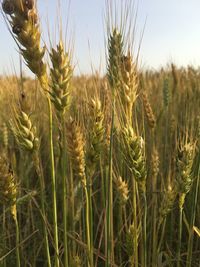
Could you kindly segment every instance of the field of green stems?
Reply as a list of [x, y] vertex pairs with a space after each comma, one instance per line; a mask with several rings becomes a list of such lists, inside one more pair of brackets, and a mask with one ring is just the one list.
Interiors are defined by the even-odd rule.
[[77, 77], [73, 74], [74, 70], [72, 54], [61, 34], [57, 43], [48, 48], [43, 42], [38, 14], [33, 0], [2, 0], [2, 14], [24, 62], [34, 75], [35, 79], [23, 77], [0, 77], [0, 267], [148, 267], [200, 267], [200, 201], [199, 197], [200, 161], [200, 70], [192, 67], [178, 68], [173, 63], [158, 71], [139, 69], [138, 64], [138, 56], [133, 49], [133, 37], [130, 29], [135, 29], [129, 20], [129, 12], [124, 7], [124, 16], [117, 16], [110, 5], [107, 6], [106, 30], [105, 37], [107, 41], [106, 72], [103, 77], [97, 74]]

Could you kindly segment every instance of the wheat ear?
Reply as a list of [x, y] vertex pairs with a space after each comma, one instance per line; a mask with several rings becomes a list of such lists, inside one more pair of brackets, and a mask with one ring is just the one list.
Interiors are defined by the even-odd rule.
[[15, 177], [12, 172], [6, 158], [4, 156], [0, 156], [0, 202], [4, 205], [9, 207], [11, 211], [12, 216], [15, 222], [16, 230], [16, 257], [17, 267], [21, 267], [20, 261], [19, 242], [20, 242], [19, 235], [19, 228], [17, 216], [17, 204], [16, 206], [17, 200], [17, 185]]
[[50, 83], [51, 91], [50, 90], [49, 93], [51, 97], [51, 101], [52, 101], [58, 113], [65, 113], [66, 109], [69, 107], [70, 93], [70, 83], [73, 71], [71, 65], [70, 58], [69, 54], [64, 51], [63, 43], [61, 40], [59, 44], [58, 44], [56, 49], [52, 49], [50, 55], [52, 66], [50, 73], [51, 77], [51, 85]]

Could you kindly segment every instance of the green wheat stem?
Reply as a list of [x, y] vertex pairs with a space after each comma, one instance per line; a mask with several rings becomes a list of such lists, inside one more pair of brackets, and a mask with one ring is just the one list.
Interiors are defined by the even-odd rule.
[[153, 245], [152, 254], [152, 266], [156, 266], [157, 262], [157, 244], [158, 240], [157, 231], [157, 219], [156, 221], [157, 215], [157, 209], [156, 211], [157, 205], [157, 196], [153, 196], [155, 207], [153, 209], [153, 237], [152, 244], [153, 242], [152, 247]]
[[145, 267], [147, 267], [147, 224], [146, 226], [147, 220], [147, 206], [146, 193], [144, 192], [142, 193], [142, 197], [144, 204], [143, 202], [144, 207], [143, 214], [143, 261], [142, 259], [143, 263], [142, 266]]
[[64, 266], [67, 267], [69, 266], [68, 251], [68, 246], [67, 229], [67, 200], [66, 196], [67, 192], [66, 183], [66, 136], [65, 131], [66, 133], [64, 114], [62, 114], [62, 191], [63, 209], [63, 218], [64, 236]]
[[108, 189], [109, 191], [108, 186], [109, 188], [108, 184], [109, 178], [108, 179], [109, 175], [109, 166], [106, 166], [105, 173], [105, 247], [106, 263], [106, 267], [108, 267], [108, 244], [109, 246], [108, 237], [109, 230], [108, 217]]
[[84, 186], [84, 187], [86, 202], [86, 215], [85, 213], [86, 217], [85, 216], [86, 224], [86, 234], [87, 242], [88, 258], [89, 258], [88, 261], [88, 267], [93, 267], [93, 254], [91, 244], [90, 226], [90, 204], [89, 195], [87, 187], [87, 185]]
[[[2, 226], [3, 226], [2, 229], [2, 234], [6, 232], [6, 208], [4, 204], [3, 207], [3, 214], [2, 221], [3, 219]], [[3, 239], [3, 245], [5, 249], [7, 246], [6, 238]], [[7, 266], [6, 261], [6, 257], [3, 261], [3, 267], [6, 267]]]
[[112, 212], [113, 206], [113, 188], [112, 184], [113, 166], [113, 161], [112, 157], [113, 149], [114, 129], [114, 125], [115, 107], [115, 98], [113, 95], [112, 114], [111, 131], [110, 136], [110, 140], [109, 159], [109, 172], [108, 176], [107, 195], [107, 220], [106, 218], [107, 224], [107, 252], [106, 267], [108, 267], [112, 266], [112, 262], [114, 262], [113, 247], [113, 224], [112, 226], [113, 220]]
[[89, 189], [89, 203], [90, 219], [90, 246], [91, 244], [90, 253], [90, 259], [91, 267], [95, 266], [94, 265], [93, 260], [93, 213], [92, 198], [92, 183], [91, 179], [92, 180], [90, 176]]
[[58, 233], [57, 214], [57, 203], [56, 190], [55, 171], [54, 155], [53, 140], [53, 125], [52, 110], [51, 101], [49, 97], [47, 97], [49, 113], [49, 136], [50, 154], [51, 173], [52, 187], [52, 192], [53, 210], [53, 225], [54, 237], [55, 255], [55, 267], [59, 267], [59, 256], [58, 237]]
[[[86, 212], [88, 217], [87, 222], [87, 230], [89, 233], [89, 235], [87, 235], [87, 239], [89, 240], [88, 246], [89, 254], [89, 266], [92, 267], [94, 266], [93, 248], [93, 214], [92, 197], [92, 179], [89, 169], [88, 171], [88, 176], [90, 176], [86, 178], [87, 184], [85, 193], [86, 195]], [[87, 194], [86, 192], [87, 190]]]
[[16, 230], [16, 253], [17, 267], [20, 267], [21, 266], [20, 257], [19, 245], [20, 241], [20, 237], [19, 226], [17, 217], [17, 213], [15, 217], [16, 218], [14, 218]]
[[[107, 188], [108, 167], [106, 164], [105, 169], [105, 171], [104, 172], [103, 166], [102, 157], [100, 157], [100, 165], [101, 181], [101, 192], [102, 202], [102, 206], [105, 212], [105, 218], [108, 217], [106, 215], [107, 208], [106, 204]], [[104, 223], [105, 227], [104, 228], [104, 246], [105, 256], [107, 252], [107, 245], [108, 241], [107, 236], [108, 231], [107, 230], [107, 225], [108, 224]], [[107, 221], [104, 219], [105, 223]]]
[[158, 246], [158, 250], [157, 248], [158, 253], [158, 255], [161, 249], [162, 244], [164, 239], [165, 231], [166, 222], [166, 218], [164, 218], [163, 221], [164, 222], [160, 222], [159, 221], [158, 230], [158, 234], [161, 226], [161, 223], [162, 223], [162, 228], [161, 233], [160, 240]]
[[133, 196], [133, 214], [134, 230], [134, 238], [133, 236], [134, 244], [134, 261], [135, 267], [138, 267], [138, 245], [137, 228], [137, 201], [136, 186], [136, 182], [133, 176], [132, 177]]
[[101, 182], [101, 190], [102, 204], [105, 209], [106, 207], [106, 194], [105, 190], [106, 188], [104, 175], [105, 175], [103, 167], [103, 164], [101, 156], [100, 157], [100, 166]]
[[[71, 226], [72, 232], [76, 233], [75, 232], [75, 225], [74, 221], [75, 207], [74, 190], [73, 173], [72, 167], [71, 166], [71, 162], [70, 165], [70, 195], [71, 211]], [[72, 241], [72, 256], [75, 256], [76, 250], [75, 252], [76, 246], [75, 242], [73, 239]]]
[[183, 208], [181, 205], [179, 208], [179, 222], [178, 237], [177, 253], [177, 267], [178, 267], [182, 266], [180, 265], [181, 259], [181, 250], [182, 234], [182, 226], [183, 212]]
[[122, 212], [123, 205], [120, 199], [118, 206], [118, 245], [117, 250], [118, 258], [119, 262], [122, 262], [122, 236], [121, 232], [123, 227]]
[[42, 222], [43, 230], [45, 243], [45, 247], [47, 260], [47, 266], [50, 267], [51, 267], [51, 262], [49, 248], [49, 243], [48, 239], [47, 226], [45, 220], [46, 216], [45, 203], [45, 187], [43, 173], [42, 173], [39, 161], [39, 156], [36, 150], [35, 153], [33, 156], [34, 163], [39, 180], [40, 186], [40, 191], [41, 203], [42, 217], [43, 215]]

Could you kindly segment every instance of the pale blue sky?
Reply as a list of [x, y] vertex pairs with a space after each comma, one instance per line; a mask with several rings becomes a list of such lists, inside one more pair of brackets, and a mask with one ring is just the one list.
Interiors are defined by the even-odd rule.
[[[196, 66], [200, 65], [200, 0], [138, 0], [137, 36], [138, 40], [147, 18], [140, 54], [141, 65], [146, 67], [157, 68], [167, 63], [172, 61], [176, 64], [181, 65], [193, 64]], [[67, 7], [68, 0], [60, 0], [62, 6], [61, 10], [65, 26], [67, 18], [69, 12], [70, 30], [70, 35], [73, 36], [75, 45], [74, 52], [74, 61], [76, 64], [76, 73], [86, 73], [91, 72], [91, 64], [96, 69], [102, 68], [105, 62], [104, 43], [104, 21], [103, 16], [105, 9], [105, 0], [71, 0], [70, 13]], [[18, 56], [16, 50], [16, 46], [9, 34], [2, 17], [0, 17], [0, 31], [1, 35], [0, 46], [0, 73], [13, 73], [13, 62], [16, 69], [18, 69]], [[38, 8], [41, 15], [43, 29], [45, 29], [47, 24], [47, 15], [50, 22], [50, 31], [52, 34], [55, 30], [55, 21], [59, 18], [57, 10], [57, 0], [38, 0]]]

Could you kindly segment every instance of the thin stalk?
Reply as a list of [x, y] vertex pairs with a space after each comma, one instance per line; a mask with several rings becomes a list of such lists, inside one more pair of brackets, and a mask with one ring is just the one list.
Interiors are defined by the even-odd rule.
[[57, 215], [57, 202], [56, 191], [55, 172], [54, 154], [53, 141], [53, 126], [52, 109], [51, 102], [49, 97], [47, 97], [48, 102], [49, 116], [49, 136], [50, 154], [51, 173], [52, 187], [52, 192], [53, 210], [53, 223], [54, 237], [55, 255], [55, 267], [59, 267], [59, 255], [58, 238], [58, 234]]
[[143, 214], [143, 257], [142, 262], [143, 262], [142, 266], [145, 267], [147, 267], [147, 231], [146, 227], [147, 228], [146, 224], [147, 218], [147, 206], [146, 193], [144, 192], [143, 191], [142, 195], [144, 207]]
[[113, 218], [112, 214], [113, 204], [113, 192], [112, 185], [113, 165], [113, 161], [112, 157], [113, 149], [114, 126], [115, 106], [115, 99], [113, 96], [112, 113], [112, 119], [111, 126], [110, 141], [109, 160], [109, 171], [107, 191], [107, 219], [106, 217], [107, 225], [107, 239], [108, 243], [107, 244], [107, 252], [106, 267], [108, 267], [112, 266], [112, 262], [114, 262], [113, 247]]
[[153, 245], [152, 252], [152, 266], [157, 266], [157, 244], [158, 240], [157, 231], [157, 196], [153, 196], [153, 201], [154, 199], [153, 204], [155, 205], [153, 209], [153, 232], [152, 247]]
[[90, 206], [89, 195], [88, 190], [86, 184], [84, 187], [86, 202], [86, 228], [87, 244], [88, 254], [89, 258], [88, 263], [88, 267], [93, 267], [93, 252], [91, 244], [90, 227]]
[[182, 224], [183, 210], [183, 206], [180, 206], [179, 209], [179, 222], [178, 237], [177, 253], [177, 267], [178, 267], [182, 266], [180, 265], [181, 259], [180, 252], [181, 254], [181, 250], [182, 234]]
[[200, 166], [199, 164], [198, 171], [197, 180], [195, 188], [194, 201], [192, 208], [192, 214], [190, 224], [189, 238], [188, 242], [187, 259], [187, 263], [186, 267], [191, 267], [192, 261], [192, 254], [193, 242], [194, 236], [193, 227], [195, 223], [196, 214], [196, 210], [198, 197], [199, 188], [200, 176]]
[[[167, 118], [170, 118], [169, 111], [169, 106], [166, 107], [165, 117], [166, 115], [165, 126], [165, 136], [164, 151], [164, 158], [166, 163], [168, 160], [168, 156], [167, 152], [168, 146], [168, 133], [169, 123], [169, 119]], [[170, 184], [170, 177], [167, 172], [168, 172], [167, 166], [165, 166], [164, 168], [165, 177], [167, 177], [167, 184]]]
[[[107, 176], [108, 171], [108, 167], [106, 163], [105, 164], [105, 168], [103, 162], [101, 155], [100, 158], [100, 165], [101, 183], [101, 191], [102, 205], [104, 212], [104, 218], [103, 222], [104, 226], [104, 252], [106, 256], [107, 250], [107, 242], [108, 244], [107, 237], [107, 232], [106, 215], [106, 209], [107, 211], [106, 205], [107, 187], [107, 180], [108, 174]], [[104, 167], [105, 169], [105, 171], [104, 172]]]
[[106, 267], [108, 267], [108, 242], [109, 244], [108, 239], [108, 235], [109, 231], [108, 229], [109, 225], [107, 220], [108, 216], [108, 200], [107, 202], [108, 196], [108, 184], [109, 170], [108, 166], [106, 166], [105, 175], [105, 207], [104, 205], [105, 209], [105, 247], [106, 263]]
[[137, 228], [137, 199], [136, 186], [136, 182], [133, 176], [132, 177], [133, 194], [133, 215], [134, 231], [134, 238], [133, 236], [134, 244], [134, 265], [132, 266], [138, 267], [138, 245]]
[[[80, 232], [82, 228], [83, 229], [82, 233], [82, 237], [83, 241], [87, 244], [87, 227], [86, 223], [87, 219], [86, 217], [87, 211], [87, 206], [85, 210], [83, 207], [82, 210], [82, 224], [81, 226], [83, 227], [80, 227]], [[82, 203], [85, 203], [86, 202], [86, 207], [87, 205], [87, 203], [85, 199], [85, 197], [86, 195], [84, 186], [82, 186], [82, 193], [81, 191], [82, 199]], [[85, 230], [86, 228], [86, 232]], [[88, 254], [88, 251], [87, 252]]]
[[118, 246], [117, 251], [119, 264], [120, 263], [122, 262], [122, 230], [123, 226], [122, 213], [123, 205], [121, 201], [121, 199], [118, 205], [118, 236], [119, 234], [118, 241]]
[[89, 177], [87, 179], [87, 188], [88, 200], [89, 216], [89, 226], [88, 224], [90, 235], [90, 247], [89, 254], [90, 266], [92, 267], [94, 266], [93, 247], [93, 213], [92, 196], [92, 173], [91, 175], [90, 170], [88, 170], [88, 173], [87, 173]]
[[169, 241], [170, 247], [173, 247], [173, 240], [174, 232], [174, 228], [176, 217], [175, 217], [173, 212], [171, 212], [169, 216], [169, 221], [170, 227], [169, 225], [170, 231], [170, 240]]
[[106, 207], [106, 195], [105, 188], [106, 190], [104, 175], [105, 175], [104, 172], [102, 159], [100, 156], [100, 166], [101, 182], [101, 189], [102, 205], [105, 209]]
[[[164, 237], [165, 231], [166, 222], [166, 218], [165, 217], [162, 223], [162, 227], [160, 239], [158, 246], [158, 249], [157, 250], [159, 255], [159, 251], [160, 252]], [[158, 232], [157, 236], [159, 233], [159, 232], [161, 225], [161, 221], [158, 226]]]
[[153, 212], [152, 219], [153, 217], [152, 228], [153, 228], [152, 231], [152, 256], [151, 258], [151, 254], [149, 258], [152, 260], [152, 266], [157, 266], [157, 245], [158, 241], [157, 230], [157, 218], [158, 214], [157, 210], [158, 205], [157, 194], [157, 172], [155, 175], [155, 172], [153, 176], [152, 191], [152, 204], [153, 202], [152, 209], [152, 214]]
[[[75, 228], [74, 217], [75, 211], [74, 194], [74, 186], [73, 177], [73, 173], [72, 168], [70, 163], [70, 196], [71, 212], [71, 229], [74, 234], [75, 232]], [[74, 240], [72, 240], [72, 257], [74, 257], [76, 252], [76, 245]]]
[[17, 217], [17, 213], [14, 219], [15, 220], [16, 232], [16, 253], [17, 267], [20, 267], [21, 266], [20, 259], [19, 245], [20, 243], [19, 230], [19, 226]]
[[[6, 232], [6, 209], [4, 204], [3, 206], [3, 220], [2, 225], [3, 225], [2, 230], [2, 234], [3, 236]], [[3, 245], [5, 249], [7, 247], [6, 242], [6, 238], [3, 238]], [[6, 267], [7, 266], [6, 261], [6, 257], [3, 261], [3, 267]]]
[[93, 260], [93, 213], [92, 198], [92, 184], [91, 179], [90, 177], [89, 192], [89, 201], [90, 217], [90, 242], [91, 246], [90, 253], [90, 257], [91, 267], [95, 266], [94, 265]]
[[45, 242], [45, 246], [47, 261], [47, 266], [50, 267], [51, 267], [51, 262], [49, 248], [49, 243], [48, 239], [47, 226], [45, 220], [46, 216], [45, 203], [45, 187], [43, 173], [42, 173], [39, 161], [39, 156], [37, 152], [33, 155], [33, 159], [37, 174], [39, 179], [40, 187], [41, 206], [42, 214], [42, 222], [44, 237]]
[[64, 267], [68, 267], [69, 266], [68, 251], [68, 246], [67, 229], [67, 200], [66, 196], [67, 192], [66, 183], [66, 140], [65, 127], [65, 123], [64, 114], [62, 114], [62, 156], [62, 191], [63, 209], [63, 218], [64, 236]]

